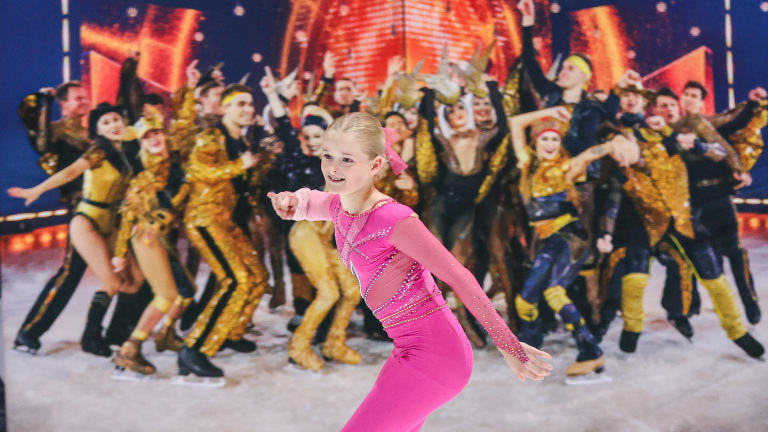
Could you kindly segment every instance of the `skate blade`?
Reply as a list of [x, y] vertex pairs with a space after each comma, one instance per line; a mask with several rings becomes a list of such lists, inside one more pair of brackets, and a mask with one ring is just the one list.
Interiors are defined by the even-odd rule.
[[613, 380], [603, 372], [601, 373], [593, 373], [585, 375], [571, 376], [566, 377], [565, 382], [566, 385], [575, 385], [573, 386], [586, 385], [599, 384], [612, 382]]
[[172, 385], [205, 388], [221, 388], [225, 386], [226, 382], [224, 378], [204, 377], [198, 377], [194, 375], [185, 375], [187, 376], [177, 375], [171, 382]]
[[110, 379], [117, 381], [142, 382], [140, 381], [153, 381], [157, 380], [156, 374], [147, 375], [136, 372], [119, 367], [116, 367], [114, 371], [110, 377]]
[[38, 352], [38, 349], [34, 349], [26, 346], [24, 345], [18, 345], [13, 347], [14, 351], [16, 351], [20, 353], [29, 355], [36, 356]]

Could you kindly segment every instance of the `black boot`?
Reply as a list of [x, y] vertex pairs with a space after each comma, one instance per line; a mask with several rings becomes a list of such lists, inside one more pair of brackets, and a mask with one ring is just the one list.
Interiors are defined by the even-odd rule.
[[197, 302], [190, 305], [182, 316], [179, 323], [180, 328], [182, 331], [186, 331], [194, 325], [200, 315], [204, 310], [217, 290], [218, 282], [214, 274], [211, 273], [207, 281], [202, 294]]
[[741, 348], [751, 357], [758, 359], [762, 357], [765, 352], [763, 345], [755, 339], [748, 333], [738, 339], [733, 341]]
[[620, 337], [619, 346], [622, 351], [628, 353], [635, 353], [640, 333], [623, 330]]
[[539, 349], [543, 343], [543, 339], [544, 335], [541, 326], [541, 321], [538, 319], [534, 321], [529, 321], [519, 320], [517, 336], [520, 341], [532, 346]]
[[41, 344], [38, 338], [33, 337], [28, 334], [22, 329], [20, 329], [15, 339], [14, 344], [14, 349], [27, 352], [31, 354], [35, 354], [40, 348]]
[[257, 350], [257, 344], [252, 341], [244, 339], [236, 340], [227, 339], [220, 347], [219, 351], [229, 348], [240, 353], [251, 353]]
[[223, 370], [211, 363], [207, 356], [194, 349], [184, 345], [178, 355], [178, 360], [179, 374], [185, 376], [193, 374], [199, 377], [203, 377], [220, 378], [224, 376]]
[[134, 329], [144, 310], [149, 304], [154, 296], [148, 283], [145, 282], [135, 294], [120, 293], [117, 297], [117, 303], [111, 321], [105, 332], [105, 339], [109, 345], [121, 346], [127, 341]]
[[571, 332], [576, 342], [579, 353], [577, 357], [577, 362], [581, 362], [589, 360], [595, 360], [604, 355], [593, 335], [586, 326], [580, 326]]
[[747, 319], [749, 323], [754, 325], [760, 322], [761, 318], [761, 310], [756, 302], [751, 303], [743, 302], [745, 309]]
[[89, 309], [86, 326], [81, 341], [83, 351], [96, 355], [106, 357], [110, 357], [112, 352], [102, 335], [102, 327], [101, 323], [109, 305], [111, 299], [104, 291], [99, 291], [95, 293]]
[[671, 316], [668, 318], [670, 323], [685, 337], [690, 341], [693, 337], [694, 333], [693, 329], [687, 317], [683, 315], [678, 315], [676, 316]]

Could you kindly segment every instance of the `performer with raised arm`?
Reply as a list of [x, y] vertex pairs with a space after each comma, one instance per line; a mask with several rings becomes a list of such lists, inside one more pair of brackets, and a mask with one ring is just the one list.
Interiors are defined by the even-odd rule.
[[[587, 233], [578, 217], [579, 198], [574, 185], [575, 179], [582, 175], [589, 163], [610, 154], [618, 160], [626, 160], [633, 147], [619, 148], [620, 144], [628, 144], [621, 134], [609, 142], [593, 147], [573, 158], [565, 156], [562, 149], [562, 137], [570, 119], [570, 112], [561, 106], [515, 116], [511, 120], [512, 141], [521, 171], [520, 188], [531, 225], [537, 232], [540, 240], [530, 273], [521, 292], [514, 300], [521, 322], [520, 338], [534, 346], [541, 346], [544, 337], [539, 318], [538, 304], [543, 296], [549, 306], [558, 314], [575, 339], [579, 353], [575, 364], [567, 368], [568, 383], [576, 383], [575, 378], [603, 372], [605, 358], [595, 338], [586, 326], [584, 319], [566, 293], [566, 289], [574, 280], [591, 253]], [[531, 125], [531, 147], [526, 146], [525, 129]]]
[[[47, 174], [52, 175], [64, 169], [79, 159], [91, 145], [87, 126], [90, 102], [86, 91], [78, 81], [70, 81], [62, 84], [56, 89], [46, 88], [25, 97], [19, 107], [18, 111], [34, 151], [40, 155], [39, 164]], [[78, 285], [86, 269], [87, 265], [68, 237], [64, 260], [57, 272], [46, 284], [21, 325], [14, 342], [14, 347], [35, 354], [41, 347], [39, 339], [50, 327], [65, 307]], [[82, 175], [60, 186], [61, 201], [66, 204], [70, 218], [82, 194]], [[59, 121], [52, 122], [50, 118], [54, 99], [60, 104], [62, 117]]]
[[470, 344], [435, 283], [431, 272], [450, 285], [485, 328], [518, 378], [544, 379], [552, 367], [536, 357], [552, 358], [546, 353], [519, 342], [501, 318], [469, 270], [462, 267], [444, 246], [427, 229], [409, 207], [400, 204], [375, 189], [374, 181], [385, 160], [385, 142], [384, 133], [377, 119], [364, 112], [344, 115], [330, 125], [323, 142], [322, 167], [330, 193], [301, 189], [295, 192], [269, 193], [273, 206], [282, 218], [298, 220], [332, 220], [341, 258], [357, 277], [363, 297], [394, 340], [395, 349], [384, 366], [373, 389], [342, 431], [418, 431], [429, 414], [453, 398], [464, 388], [471, 374], [473, 360]]

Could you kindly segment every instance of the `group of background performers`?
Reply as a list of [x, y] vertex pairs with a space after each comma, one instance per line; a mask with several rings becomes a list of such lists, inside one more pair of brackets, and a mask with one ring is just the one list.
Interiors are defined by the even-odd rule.
[[[591, 376], [606, 366], [601, 341], [620, 310], [624, 323], [618, 347], [634, 353], [643, 329], [643, 297], [653, 257], [667, 268], [662, 303], [671, 324], [689, 340], [695, 334], [688, 318], [700, 312], [699, 284], [708, 291], [726, 335], [751, 357], [762, 357], [764, 347], [748, 333], [737, 299], [723, 272], [723, 258], [729, 259], [747, 322], [756, 324], [762, 318], [746, 252], [740, 245], [733, 194], [752, 181], [749, 172], [764, 149], [760, 130], [768, 121], [766, 90], [757, 87], [735, 110], [707, 117], [700, 113], [708, 90], [693, 80], [680, 89], [645, 89], [630, 69], [611, 90], [587, 92], [593, 70], [589, 57], [577, 52], [566, 59], [554, 80], [541, 70], [533, 44], [534, 2], [525, 0], [521, 4], [524, 49], [503, 83], [485, 74], [493, 43], [460, 67], [448, 62], [446, 50], [435, 75], [404, 71], [401, 57], [389, 60], [387, 78], [374, 98], [359, 97], [353, 80], [335, 76], [336, 57], [326, 52], [321, 82], [301, 95], [296, 70], [278, 82], [268, 68], [260, 86], [269, 103], [257, 116], [251, 88], [242, 83], [226, 84], [220, 66], [199, 73], [194, 61], [187, 70], [187, 83], [172, 95], [144, 94], [136, 72], [140, 54], [134, 53], [123, 63], [116, 105], [101, 102], [93, 110], [85, 88], [75, 80], [26, 96], [18, 110], [31, 144], [49, 178], [31, 189], [11, 188], [9, 194], [31, 202], [46, 191], [58, 188], [71, 216], [65, 261], [41, 292], [16, 335], [15, 347], [36, 353], [41, 339], [67, 304], [88, 267], [102, 283], [90, 305], [81, 341], [84, 352], [111, 358], [118, 368], [117, 378], [155, 374], [155, 367], [142, 356], [142, 344], [153, 332], [156, 349], [178, 352], [179, 375], [203, 377], [218, 386], [224, 373], [209, 360], [222, 349], [253, 353], [257, 345], [244, 337], [264, 293], [271, 293], [270, 309], [283, 305], [289, 276], [295, 314], [288, 325], [293, 334], [288, 347], [289, 361], [316, 372], [327, 360], [356, 365], [362, 356], [346, 344], [348, 325], [355, 309], [360, 309], [369, 338], [380, 340], [389, 336], [361, 299], [359, 282], [338, 256], [332, 222], [288, 221], [277, 217], [266, 193], [325, 188], [319, 155], [325, 131], [334, 119], [346, 113], [366, 111], [397, 132], [392, 147], [399, 155], [377, 181], [376, 188], [413, 209], [449, 251], [483, 283], [490, 274], [489, 296], [504, 294], [509, 325], [523, 342], [537, 347], [561, 323], [572, 334], [579, 353], [566, 375], [573, 378]], [[475, 347], [484, 347], [489, 337], [457, 297], [456, 314]], [[200, 293], [194, 281], [202, 258], [213, 271]], [[117, 302], [106, 332], [101, 325], [114, 296]], [[54, 102], [61, 106], [61, 120], [50, 121]], [[322, 342], [320, 356], [312, 347]], [[301, 105], [300, 114], [288, 110]]]

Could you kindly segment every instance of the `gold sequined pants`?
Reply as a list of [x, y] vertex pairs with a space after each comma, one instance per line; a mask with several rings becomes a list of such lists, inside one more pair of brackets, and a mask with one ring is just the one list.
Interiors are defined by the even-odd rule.
[[289, 246], [300, 264], [310, 282], [317, 290], [316, 296], [307, 310], [301, 325], [295, 330], [295, 335], [311, 338], [332, 307], [336, 304], [336, 310], [329, 332], [329, 338], [333, 335], [336, 339], [346, 340], [345, 332], [354, 310], [360, 301], [361, 297], [358, 283], [351, 271], [342, 261], [337, 250], [332, 245], [324, 232], [317, 230], [323, 222], [300, 221], [295, 224], [289, 235]]
[[[250, 241], [229, 217], [222, 217], [220, 223], [204, 227], [196, 226], [189, 222], [186, 226], [187, 237], [209, 264], [219, 283], [219, 287], [197, 320], [192, 331], [185, 339], [187, 345], [210, 357], [216, 353], [227, 338], [237, 339], [241, 338], [254, 310], [266, 290], [269, 276], [266, 269], [259, 258]], [[250, 309], [251, 314], [246, 315], [246, 306]]]

